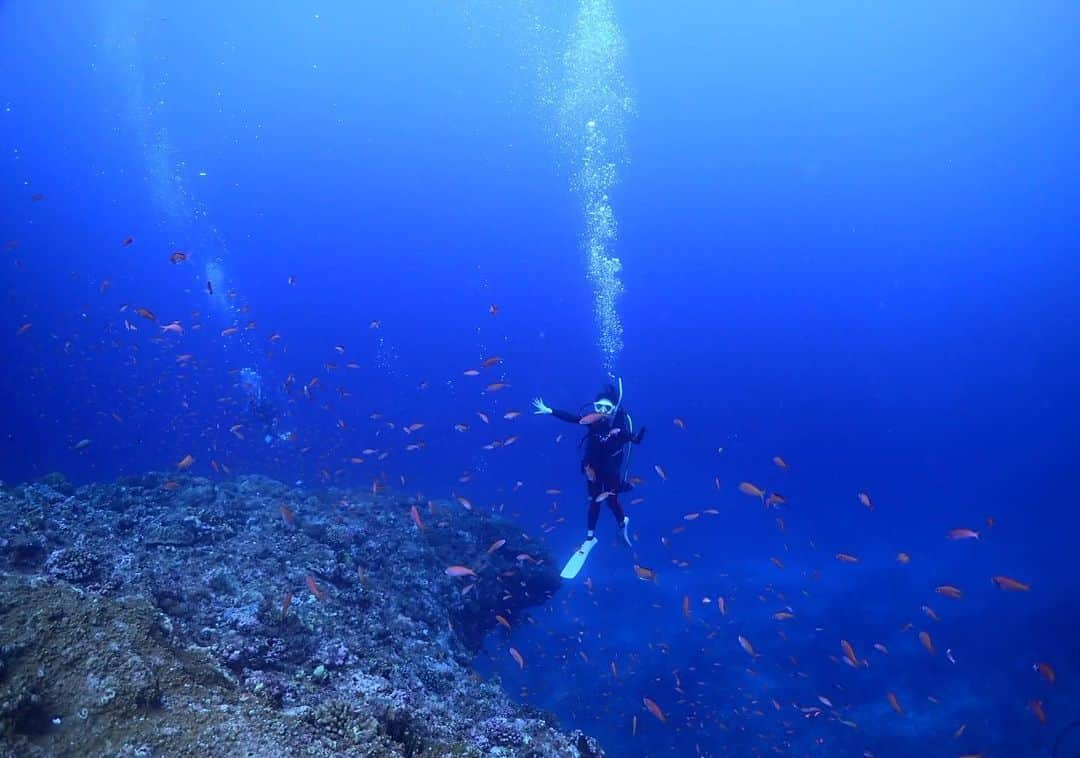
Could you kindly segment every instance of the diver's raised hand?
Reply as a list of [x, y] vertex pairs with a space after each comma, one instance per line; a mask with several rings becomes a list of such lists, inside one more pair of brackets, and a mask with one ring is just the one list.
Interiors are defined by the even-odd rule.
[[547, 406], [541, 398], [539, 397], [533, 399], [532, 404], [535, 409], [534, 414], [550, 414], [553, 412], [551, 407]]

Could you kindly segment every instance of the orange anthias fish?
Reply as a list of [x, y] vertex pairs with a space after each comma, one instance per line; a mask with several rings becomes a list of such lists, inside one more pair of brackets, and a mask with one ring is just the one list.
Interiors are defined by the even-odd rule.
[[517, 663], [522, 670], [524, 666], [524, 660], [522, 656], [518, 650], [514, 647], [510, 647], [509, 652], [512, 657]]
[[686, 620], [689, 621], [692, 619], [691, 615], [690, 604], [690, 600], [689, 595], [684, 595], [682, 602], [682, 612]]
[[1029, 708], [1041, 724], [1045, 725], [1047, 722], [1047, 717], [1041, 700], [1034, 699], [1029, 702]]
[[590, 425], [604, 418], [604, 414], [593, 412], [583, 416], [579, 419], [578, 423], [582, 425]]
[[674, 425], [680, 429], [685, 430], [686, 426], [684, 421], [681, 417], [677, 417], [673, 419]]
[[929, 633], [925, 631], [920, 631], [918, 635], [920, 642], [927, 651], [932, 655], [934, 655], [936, 651]]
[[140, 307], [141, 308], [136, 308], [136, 313], [141, 317], [147, 320], [154, 321], [156, 320], [156, 315], [151, 311], [149, 309]]
[[486, 552], [489, 555], [497, 551], [506, 544], [506, 539], [498, 539], [491, 544], [488, 548]]
[[745, 482], [740, 483], [738, 489], [744, 494], [757, 497], [764, 503], [765, 494], [764, 490], [749, 482], [743, 481]]
[[308, 588], [318, 601], [324, 602], [326, 596], [324, 591], [320, 589], [312, 575], [308, 574], [305, 578], [305, 581]]
[[950, 598], [959, 599], [962, 597], [962, 591], [957, 587], [949, 585], [941, 585], [936, 588], [936, 592]]
[[787, 470], [789, 467], [788, 463], [780, 456], [774, 456], [772, 459], [775, 465], [784, 470]]
[[1033, 669], [1041, 675], [1049, 684], [1053, 685], [1056, 680], [1056, 675], [1054, 670], [1049, 663], [1042, 662], [1038, 662], [1033, 665]]
[[868, 493], [864, 492], [858, 492], [858, 499], [860, 503], [870, 510], [874, 510], [874, 506]]
[[887, 698], [890, 705], [895, 712], [899, 714], [903, 714], [903, 710], [898, 700], [896, 695], [891, 691], [887, 693]]
[[841, 640], [841, 645], [846, 662], [854, 668], [858, 668], [860, 665], [852, 645], [846, 640]]
[[752, 657], [756, 658], [757, 655], [751, 643], [746, 637], [739, 635], [737, 639], [739, 644], [743, 649], [746, 652]]
[[195, 460], [190, 454], [187, 454], [177, 463], [176, 468], [182, 471], [186, 470], [191, 467]]
[[991, 577], [992, 582], [1000, 589], [1006, 591], [1020, 591], [1025, 592], [1030, 591], [1030, 585], [1021, 582], [1009, 577], [1000, 575]]
[[419, 510], [417, 509], [416, 505], [411, 505], [410, 512], [412, 519], [420, 531], [425, 531], [425, 526], [420, 516]]
[[667, 721], [666, 717], [659, 706], [651, 699], [647, 697], [643, 697], [643, 703], [650, 713], [662, 723], [666, 724]]
[[503, 390], [509, 388], [510, 384], [506, 382], [496, 382], [488, 384], [486, 388], [488, 392], [495, 392]]
[[654, 465], [654, 469], [662, 481], [666, 481], [667, 478], [665, 470], [658, 464]]
[[279, 509], [282, 517], [285, 524], [292, 526], [294, 523], [294, 513], [291, 509], [284, 505], [280, 505]]
[[643, 581], [647, 581], [656, 582], [657, 576], [654, 571], [646, 567], [635, 564], [633, 568], [637, 577]]
[[844, 553], [836, 553], [836, 559], [842, 562], [851, 563], [856, 563], [859, 561], [858, 557], [852, 554]]
[[980, 539], [979, 532], [966, 528], [957, 528], [947, 531], [947, 539], [954, 540], [973, 539], [977, 540]]
[[280, 616], [280, 620], [282, 621], [286, 618], [292, 599], [292, 590], [287, 590], [284, 597], [282, 608]]
[[472, 569], [465, 566], [457, 565], [453, 565], [446, 568], [444, 572], [447, 576], [456, 577], [465, 577], [476, 576], [476, 573]]
[[171, 263], [176, 264], [180, 263], [187, 260], [188, 256], [185, 252], [181, 251], [176, 251], [170, 255], [169, 259]]

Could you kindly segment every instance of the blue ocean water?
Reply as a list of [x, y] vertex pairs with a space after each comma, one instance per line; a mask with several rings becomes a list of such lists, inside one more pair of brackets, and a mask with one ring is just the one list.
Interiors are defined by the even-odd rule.
[[[631, 473], [645, 480], [625, 495], [635, 547], [620, 547], [606, 509], [587, 568], [524, 625], [493, 636], [476, 666], [519, 697], [598, 737], [612, 755], [793, 753], [903, 755], [919, 744], [934, 754], [1041, 755], [1080, 713], [1075, 486], [1078, 453], [1080, 121], [1080, 10], [1068, 4], [758, 6], [699, 2], [666, 5], [592, 0], [431, 3], [412, 1], [377, 7], [339, 2], [161, 6], [147, 2], [7, 3], [0, 6], [0, 209], [5, 417], [0, 479], [23, 482], [57, 470], [79, 483], [174, 467], [188, 454], [196, 474], [262, 473], [311, 485], [370, 487], [374, 481], [432, 497], [467, 496], [477, 507], [501, 509], [562, 556], [583, 538], [585, 499], [575, 428], [532, 413], [532, 397], [574, 412], [614, 376], [624, 379], [624, 402], [647, 439], [632, 450]], [[744, 481], [787, 498], [772, 509], [738, 489]], [[999, 591], [991, 576], [1016, 578], [1030, 591]], [[869, 666], [844, 666], [844, 639]], [[959, 526], [979, 531], [980, 540], [946, 539]], [[1040, 661], [1057, 671], [1053, 685], [1031, 669]], [[658, 580], [640, 581], [633, 566], [651, 567]], [[663, 724], [642, 705], [647, 697], [665, 713]], [[934, 591], [944, 584], [962, 589], [960, 600]], [[933, 636], [933, 656], [917, 640], [919, 630]], [[522, 669], [506, 653], [510, 643], [526, 658]], [[503, 362], [464, 376], [492, 355]]]

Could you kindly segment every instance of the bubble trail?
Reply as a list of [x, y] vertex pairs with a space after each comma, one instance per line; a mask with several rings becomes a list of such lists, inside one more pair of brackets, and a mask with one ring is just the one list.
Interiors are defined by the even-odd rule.
[[611, 0], [582, 0], [564, 59], [566, 76], [559, 111], [559, 140], [571, 158], [572, 187], [582, 198], [585, 226], [581, 244], [587, 260], [587, 275], [594, 288], [594, 311], [605, 369], [613, 370], [623, 346], [623, 329], [617, 306], [624, 287], [620, 278], [622, 263], [615, 253], [617, 222], [609, 194], [617, 183], [619, 166], [626, 163], [625, 139], [626, 123], [633, 112], [633, 102], [622, 72], [625, 49]]

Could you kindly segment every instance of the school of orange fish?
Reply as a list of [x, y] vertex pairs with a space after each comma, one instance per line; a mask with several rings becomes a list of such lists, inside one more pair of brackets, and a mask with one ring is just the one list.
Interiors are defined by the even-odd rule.
[[[175, 353], [174, 364], [180, 371], [198, 365], [198, 357], [180, 347], [187, 335], [204, 327], [200, 310], [192, 311], [186, 323], [177, 318], [161, 324], [155, 311], [141, 304], [121, 303], [116, 306], [120, 325], [125, 332], [137, 332], [139, 320], [160, 325], [150, 340]], [[395, 422], [374, 411], [368, 417], [390, 436], [399, 430], [399, 441], [379, 448], [366, 447], [344, 456], [340, 469], [321, 468], [320, 475], [325, 482], [337, 480], [369, 461], [387, 461], [397, 445], [410, 454], [424, 450], [428, 444], [418, 435], [429, 426], [422, 420]], [[677, 670], [672, 684], [638, 692], [641, 713], [666, 728], [694, 726], [691, 718], [681, 725], [672, 723], [673, 705], [687, 705]], [[783, 704], [774, 698], [767, 705], [753, 701], [745, 708], [748, 717], [768, 706], [778, 711], [794, 709], [801, 717], [830, 719], [853, 729], [860, 728], [825, 696], [820, 696], [818, 705]], [[501, 356], [491, 354], [474, 365], [457, 372], [468, 380], [478, 379], [477, 392], [482, 398], [511, 389], [511, 384], [495, 374], [506, 364]], [[749, 481], [741, 481], [732, 488], [774, 514], [779, 531], [786, 529], [782, 510], [789, 502], [786, 496]], [[724, 596], [693, 598], [686, 593], [679, 608], [686, 621], [693, 623], [703, 606], [722, 618], [736, 612]], [[873, 676], [871, 656], [860, 656], [851, 642], [840, 638], [832, 661]], [[501, 630], [507, 654], [521, 670], [530, 665], [520, 650], [509, 644], [516, 627], [525, 622], [498, 613], [494, 620]], [[325, 380], [318, 373], [302, 384], [292, 372], [284, 382], [285, 390], [312, 401]], [[722, 512], [712, 506], [680, 514], [671, 534], [679, 533]], [[1031, 586], [1021, 578], [997, 574], [986, 579], [1005, 595], [1030, 592]], [[463, 581], [462, 594], [469, 592], [479, 579], [476, 571], [464, 562], [445, 567], [445, 575]], [[745, 652], [751, 674], [756, 666], [765, 665], [765, 657], [745, 635], [737, 634], [729, 643]], [[176, 472], [196, 471], [202, 463], [193, 451], [178, 448], [169, 463]], [[1032, 676], [1042, 679], [1049, 697], [1058, 676], [1050, 661], [1031, 660]], [[640, 582], [659, 583], [662, 570], [641, 565], [636, 552], [626, 566]], [[907, 621], [902, 631], [910, 631], [928, 656], [940, 654], [931, 633]], [[880, 699], [900, 718], [913, 708], [882, 682]], [[259, 324], [246, 318], [220, 330], [218, 339], [229, 340], [242, 332], [258, 333]], [[778, 638], [786, 639], [785, 625], [800, 621], [789, 605], [773, 613]], [[940, 537], [945, 541], [981, 540], [983, 531], [960, 525]], [[211, 445], [204, 465], [218, 475], [230, 475], [231, 467]], [[543, 535], [552, 534], [567, 522], [555, 501], [548, 518], [539, 528]], [[498, 435], [478, 447], [488, 452], [517, 443], [520, 434]], [[1050, 720], [1043, 697], [1028, 702], [1031, 718], [1044, 725]], [[943, 582], [933, 592], [951, 601], [964, 602], [963, 588]], [[700, 618], [707, 639], [722, 646], [725, 629]], [[852, 492], [852, 507], [875, 511], [875, 503], [867, 491]], [[180, 270], [196, 256], [177, 249], [163, 258]], [[384, 469], [371, 477], [370, 490], [377, 493], [390, 485], [391, 477]], [[419, 536], [434, 526], [427, 525], [415, 504], [408, 515]], [[34, 339], [33, 320], [16, 324], [14, 332], [20, 339]], [[239, 419], [225, 428], [237, 441], [245, 441], [245, 423]], [[485, 426], [494, 428], [492, 411], [472, 409], [468, 412]], [[96, 289], [101, 297], [112, 297], [118, 289], [102, 276]], [[306, 580], [308, 590], [322, 603], [328, 598], [310, 574]], [[836, 562], [859, 565], [860, 557], [854, 552], [837, 552]], [[85, 437], [70, 444], [70, 449], [81, 454], [92, 447], [92, 439]], [[627, 714], [627, 728], [633, 736], [640, 732], [639, 713]], [[454, 432], [467, 435], [474, 427], [465, 417], [453, 425]], [[264, 339], [268, 347], [282, 342], [284, 333], [272, 330]], [[469, 511], [475, 507], [468, 497], [455, 493], [452, 500]], [[787, 460], [777, 455], [771, 461], [782, 473], [792, 469]], [[651, 466], [659, 482], [668, 481], [668, 474], [661, 463]], [[322, 372], [329, 377], [339, 368], [337, 359], [324, 362]], [[501, 419], [512, 422], [523, 416], [521, 410], [502, 411]], [[120, 239], [119, 246], [137, 252], [136, 240], [129, 236]], [[279, 516], [290, 525], [293, 521], [293, 511], [282, 503]], [[680, 416], [672, 420], [677, 434], [685, 431], [689, 423]], [[894, 559], [901, 567], [912, 562], [909, 553], [899, 551]], [[346, 345], [339, 343], [328, 348], [336, 357], [347, 355]], [[881, 641], [872, 645], [876, 655], [891, 655], [888, 647]], [[283, 599], [281, 617], [287, 616], [293, 596], [291, 591]], [[952, 736], [959, 741], [967, 731], [967, 724], [957, 724]], [[620, 675], [615, 659], [604, 666], [616, 680]], [[584, 578], [579, 585], [591, 595], [594, 590], [592, 579]], [[940, 617], [928, 604], [921, 611], [931, 621]], [[671, 564], [678, 569], [688, 568], [689, 561], [672, 557]], [[562, 494], [558, 487], [546, 487], [543, 494], [556, 498]], [[573, 505], [571, 529], [577, 530], [580, 515]], [[466, 469], [457, 484], [468, 484], [474, 474]], [[661, 548], [671, 550], [670, 536], [659, 536]], [[249, 312], [249, 305], [232, 308], [238, 318]], [[499, 315], [499, 305], [493, 304], [487, 308], [488, 318]], [[345, 429], [349, 423], [342, 416], [334, 420], [336, 428]], [[15, 252], [20, 242], [10, 239], [3, 248]], [[628, 502], [631, 507], [644, 504], [645, 498], [639, 495]], [[383, 328], [380, 319], [367, 322], [370, 330]], [[638, 474], [630, 482], [639, 487], [648, 481]], [[335, 390], [342, 400], [351, 394], [343, 386]], [[499, 550], [506, 540], [497, 540], [487, 552]], [[783, 560], [774, 556], [770, 560], [777, 568], [784, 568]], [[125, 421], [115, 410], [109, 414], [117, 424]], [[211, 281], [202, 287], [209, 296], [215, 294]], [[712, 483], [718, 491], [727, 486], [717, 477]], [[343, 363], [348, 370], [361, 367], [358, 361]], [[516, 479], [511, 491], [520, 491], [525, 483]], [[238, 302], [237, 292], [225, 293], [230, 302]], [[994, 528], [994, 518], [985, 518], [985, 529]], [[290, 287], [300, 286], [292, 275], [285, 282]], [[579, 658], [589, 664], [587, 651], [579, 650]], [[395, 480], [403, 489], [407, 482], [402, 474]], [[533, 556], [521, 554], [517, 561], [534, 561]], [[600, 501], [614, 493], [603, 492], [595, 498]], [[32, 196], [35, 203], [45, 199], [41, 193]], [[71, 341], [63, 342], [65, 353], [71, 349]], [[597, 420], [586, 415], [581, 424]], [[176, 487], [176, 481], [167, 481], [165, 487]], [[1015, 600], [1001, 597], [1003, 605]], [[664, 655], [662, 643], [656, 653]]]

